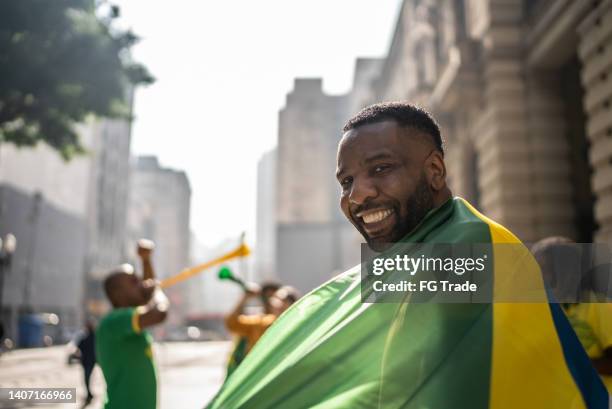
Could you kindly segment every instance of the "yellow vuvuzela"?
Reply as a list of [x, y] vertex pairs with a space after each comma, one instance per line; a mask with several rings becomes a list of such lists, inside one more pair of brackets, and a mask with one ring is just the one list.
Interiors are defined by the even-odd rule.
[[167, 288], [185, 280], [209, 268], [235, 258], [248, 256], [251, 251], [245, 244], [241, 244], [238, 248], [222, 256], [215, 259], [199, 265], [185, 269], [179, 273], [175, 275], [162, 280], [160, 284], [160, 288]]

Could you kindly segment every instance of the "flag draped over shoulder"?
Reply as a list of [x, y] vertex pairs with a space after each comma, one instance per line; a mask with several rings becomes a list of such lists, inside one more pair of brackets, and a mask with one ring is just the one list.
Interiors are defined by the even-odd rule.
[[[573, 408], [608, 409], [608, 395], [557, 303], [531, 303], [436, 304], [428, 303], [362, 303], [360, 289], [361, 269], [357, 266], [315, 289], [286, 311], [264, 335], [209, 405], [208, 409], [388, 408], [474, 409], [485, 408]], [[481, 215], [463, 199], [455, 198], [429, 213], [417, 229], [401, 241], [419, 243], [521, 243], [508, 230]], [[505, 255], [495, 254], [495, 291], [503, 291], [503, 280], [498, 277], [508, 263]], [[540, 286], [544, 292], [540, 277], [533, 277]]]

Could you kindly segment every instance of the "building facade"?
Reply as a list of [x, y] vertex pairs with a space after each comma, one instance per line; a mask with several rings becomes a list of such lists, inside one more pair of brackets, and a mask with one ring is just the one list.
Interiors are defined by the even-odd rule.
[[130, 161], [131, 123], [128, 121], [107, 119], [96, 123], [88, 130], [93, 134], [89, 137], [92, 142], [92, 152], [96, 153], [90, 157], [91, 166], [86, 217], [86, 223], [88, 230], [88, 242], [85, 268], [87, 272], [85, 294], [87, 311], [95, 315], [100, 315], [105, 311], [106, 297], [103, 291], [103, 281], [109, 270], [120, 264], [125, 262], [128, 253], [127, 244], [127, 216], [130, 181]]
[[417, 102], [431, 111], [441, 124], [446, 141], [447, 161], [451, 185], [455, 193], [466, 197], [491, 217], [506, 225], [525, 241], [534, 241], [550, 235], [565, 235], [580, 241], [608, 241], [612, 237], [610, 160], [612, 153], [608, 140], [612, 131], [612, 112], [609, 105], [612, 96], [610, 34], [611, 2], [544, 0], [529, 1], [473, 0], [410, 0], [403, 3], [394, 38], [379, 79], [372, 87], [376, 100], [402, 99]]
[[4, 238], [7, 233], [13, 233], [18, 239], [16, 251], [9, 266], [2, 268], [0, 303], [0, 322], [4, 325], [5, 336], [21, 346], [39, 346], [42, 339], [33, 344], [22, 338], [19, 329], [20, 319], [32, 314], [54, 314], [59, 320], [51, 325], [45, 325], [44, 332], [54, 342], [65, 342], [75, 330], [81, 327], [83, 314], [84, 262], [86, 251], [86, 226], [82, 218], [53, 204], [40, 193], [30, 194], [21, 189], [8, 184], [0, 184], [0, 236]]
[[[601, 119], [611, 115], [606, 114], [606, 80], [610, 67], [606, 62], [605, 35], [596, 23], [609, 15], [610, 2], [528, 1], [505, 1], [487, 0], [449, 1], [404, 1], [393, 41], [379, 79], [372, 87], [373, 100], [403, 99], [417, 102], [432, 112], [440, 122], [445, 135], [450, 181], [454, 192], [471, 200], [488, 215], [506, 225], [527, 242], [555, 234], [565, 235], [581, 241], [610, 238], [609, 216], [605, 212], [607, 201], [605, 159], [611, 154], [601, 150], [604, 160], [592, 155], [611, 123]], [[597, 81], [598, 93], [595, 97], [589, 87]], [[595, 78], [589, 69], [595, 60]]]
[[77, 126], [80, 139], [86, 150], [85, 154], [66, 162], [51, 148], [43, 144], [27, 149], [21, 149], [5, 144], [0, 148], [0, 185], [2, 192], [0, 199], [0, 234], [11, 232], [17, 236], [18, 248], [10, 274], [6, 275], [2, 297], [4, 322], [8, 322], [8, 338], [17, 339], [17, 319], [25, 313], [52, 313], [58, 315], [60, 324], [54, 337], [70, 333], [82, 326], [84, 316], [89, 313], [98, 314], [104, 298], [101, 281], [105, 273], [124, 259], [130, 144], [130, 122], [125, 120], [91, 119]]
[[281, 283], [294, 286], [304, 293], [330, 278], [349, 264], [358, 262], [358, 251], [347, 253], [345, 236], [351, 236], [350, 227], [344, 222], [338, 206], [338, 188], [335, 179], [335, 165], [336, 147], [341, 135], [338, 131], [346, 114], [347, 95], [329, 96], [323, 92], [321, 79], [296, 79], [293, 91], [287, 95], [286, 106], [279, 112], [279, 126], [276, 175], [276, 227], [275, 264], [276, 275]]

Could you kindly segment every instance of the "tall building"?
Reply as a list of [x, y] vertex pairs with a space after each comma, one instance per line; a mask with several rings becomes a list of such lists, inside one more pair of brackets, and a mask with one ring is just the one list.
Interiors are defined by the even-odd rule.
[[27, 312], [53, 313], [59, 315], [60, 323], [53, 336], [63, 338], [62, 331], [68, 333], [80, 327], [85, 313], [101, 313], [99, 307], [103, 298], [100, 281], [104, 273], [123, 259], [129, 166], [130, 134], [130, 122], [125, 120], [91, 119], [76, 127], [87, 153], [66, 163], [54, 150], [43, 144], [27, 149], [21, 149], [5, 144], [0, 148], [0, 184], [2, 191], [0, 198], [0, 234], [14, 233], [19, 241], [11, 272], [6, 274], [2, 300], [2, 318], [7, 324], [9, 337], [16, 338], [18, 317]]
[[33, 346], [40, 345], [41, 339], [33, 343], [24, 340], [19, 333], [19, 320], [29, 314], [54, 314], [59, 320], [46, 327], [44, 332], [56, 342], [65, 342], [70, 335], [82, 325], [85, 277], [84, 272], [84, 263], [87, 243], [86, 226], [82, 218], [55, 205], [39, 193], [32, 194], [16, 186], [6, 183], [0, 183], [0, 236], [4, 238], [8, 232], [17, 236], [17, 247], [10, 266], [2, 269], [3, 281], [0, 297], [0, 318], [5, 330], [5, 336], [11, 339], [21, 346]]
[[91, 164], [86, 225], [88, 229], [88, 243], [85, 267], [87, 272], [86, 289], [86, 305], [89, 312], [99, 315], [105, 310], [106, 297], [103, 291], [103, 280], [110, 269], [124, 262], [127, 255], [126, 247], [128, 196], [130, 173], [130, 157], [131, 123], [124, 120], [107, 120], [96, 123], [91, 129], [92, 149]]
[[293, 91], [287, 95], [286, 106], [280, 111], [276, 175], [276, 235], [275, 268], [277, 277], [282, 283], [292, 285], [305, 292], [324, 282], [340, 270], [359, 261], [359, 241], [355, 240], [356, 252], [344, 245], [346, 237], [354, 237], [339, 210], [337, 197], [338, 189], [335, 179], [335, 155], [337, 143], [342, 134], [338, 131], [345, 116], [347, 95], [329, 96], [322, 91], [322, 79], [296, 79]]
[[[161, 167], [155, 156], [141, 156], [136, 158], [132, 168], [128, 217], [128, 232], [130, 243], [131, 259], [136, 260], [135, 251], [136, 241], [140, 238], [148, 238], [155, 241], [154, 261], [157, 274], [159, 278], [169, 277], [189, 266], [190, 262], [190, 209], [191, 189], [185, 172]], [[189, 292], [188, 283], [182, 283], [168, 291], [173, 306], [169, 322], [176, 324], [181, 323], [188, 311]]]

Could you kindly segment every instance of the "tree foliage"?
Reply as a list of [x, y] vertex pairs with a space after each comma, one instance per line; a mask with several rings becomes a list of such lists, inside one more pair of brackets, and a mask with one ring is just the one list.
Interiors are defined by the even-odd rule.
[[145, 67], [131, 60], [129, 50], [139, 39], [133, 32], [118, 30], [113, 27], [112, 22], [119, 14], [119, 8], [99, 0], [1, 0], [0, 5], [0, 142], [8, 141], [19, 146], [33, 146], [42, 141], [57, 149], [66, 160], [83, 150], [73, 126], [90, 114], [107, 117], [129, 117], [129, 95], [133, 86], [151, 83], [153, 79]]

